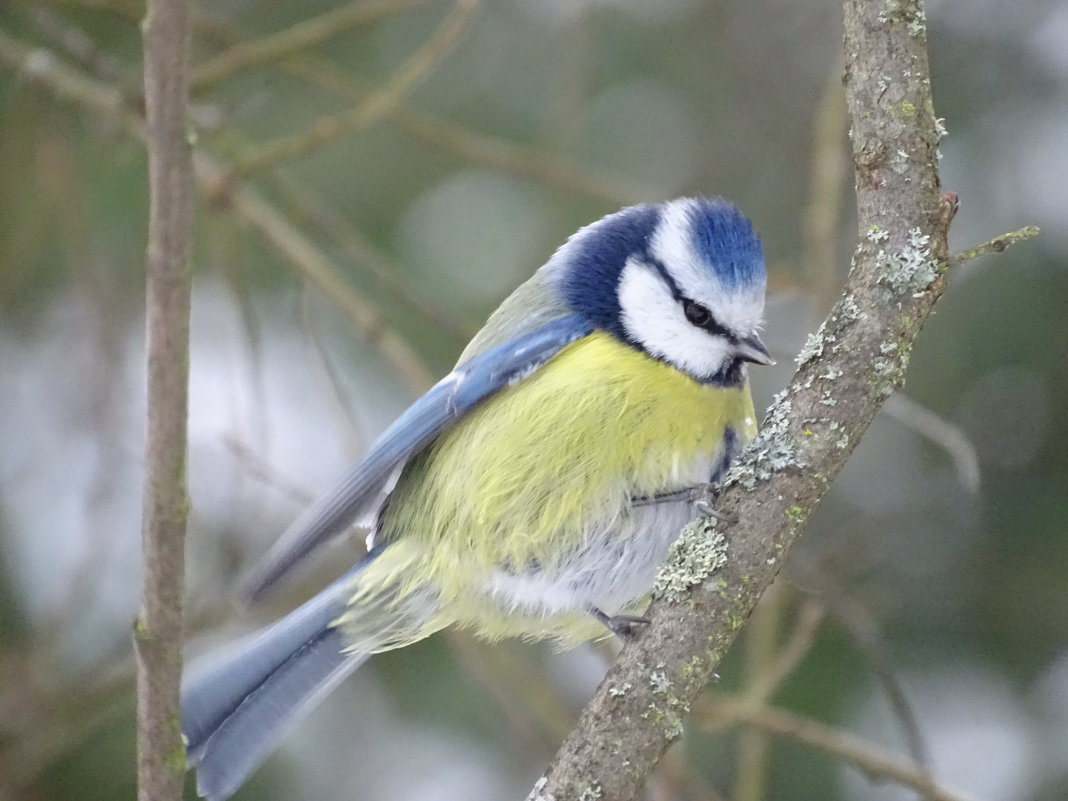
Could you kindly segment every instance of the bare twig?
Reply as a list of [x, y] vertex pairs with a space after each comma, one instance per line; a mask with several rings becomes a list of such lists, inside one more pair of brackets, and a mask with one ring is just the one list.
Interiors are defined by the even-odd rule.
[[845, 104], [841, 91], [840, 63], [836, 60], [833, 72], [829, 77], [819, 104], [813, 126], [812, 164], [809, 195], [804, 215], [803, 237], [804, 271], [810, 285], [809, 290], [815, 299], [814, 308], [821, 315], [832, 305], [836, 297], [841, 279], [835, 255], [841, 229], [845, 180], [848, 169], [848, 159], [844, 148], [846, 121]]
[[931, 768], [930, 749], [915, 709], [899, 679], [888, 653], [886, 641], [868, 611], [860, 604], [833, 588], [827, 588], [824, 593], [833, 598], [829, 606], [831, 613], [849, 633], [868, 659], [885, 695], [891, 711], [901, 729], [908, 752], [916, 765], [927, 771]]
[[950, 257], [950, 267], [955, 268], [967, 262], [992, 253], [1001, 253], [1009, 247], [1020, 242], [1036, 237], [1041, 232], [1037, 226], [1026, 226], [1017, 230], [1003, 234], [979, 245], [956, 254]]
[[[450, 151], [477, 164], [495, 168], [557, 188], [593, 197], [613, 205], [632, 203], [649, 194], [640, 186], [598, 173], [583, 165], [550, 152], [477, 131], [444, 118], [410, 106], [400, 105], [389, 117], [389, 122], [402, 132], [424, 143]], [[345, 93], [356, 103], [371, 91], [366, 82], [357, 80], [350, 72], [340, 72], [322, 60], [309, 57], [291, 61], [288, 68], [325, 89]]]
[[23, 78], [43, 83], [59, 97], [89, 108], [107, 118], [118, 118], [141, 138], [145, 136], [143, 121], [124, 101], [122, 94], [113, 86], [97, 81], [66, 63], [49, 50], [25, 44], [0, 28], [0, 60], [18, 71]]
[[[583, 165], [550, 152], [477, 131], [452, 121], [402, 103], [385, 120], [402, 132], [425, 144], [446, 150], [475, 163], [541, 182], [545, 185], [595, 198], [613, 206], [637, 202], [649, 194], [641, 186], [600, 174]], [[326, 60], [304, 53], [285, 59], [282, 68], [324, 90], [338, 94], [355, 104], [364, 102], [376, 89], [371, 83], [348, 70], [339, 69]], [[198, 30], [202, 35], [226, 43], [239, 41], [236, 36], [225, 23], [204, 20]]]
[[741, 722], [765, 732], [780, 735], [808, 745], [851, 764], [873, 779], [890, 781], [915, 790], [929, 801], [971, 801], [971, 797], [940, 784], [922, 767], [857, 736], [834, 728], [815, 720], [772, 707], [753, 707], [747, 703], [733, 704], [728, 700], [718, 701], [714, 704], [704, 705], [697, 713], [703, 721], [719, 726], [730, 723]]
[[[421, 391], [434, 381], [434, 376], [418, 355], [387, 323], [384, 317], [349, 285], [335, 263], [305, 235], [294, 226], [262, 195], [245, 186], [229, 184], [229, 169], [203, 152], [196, 152], [194, 161], [195, 175], [205, 194], [232, 210], [240, 219], [254, 228], [304, 277], [338, 305], [350, 322], [395, 368], [413, 390]], [[28, 46], [0, 29], [0, 62], [8, 63], [26, 76], [42, 83], [63, 99], [70, 100], [106, 117], [119, 120], [132, 136], [145, 140], [144, 122], [135, 108], [128, 104], [118, 89], [87, 77], [46, 50]]]
[[297, 507], [303, 507], [315, 500], [315, 495], [294, 478], [281, 472], [263, 455], [251, 445], [232, 435], [223, 435], [222, 446], [230, 455], [242, 465], [242, 471], [244, 475], [275, 490]]
[[143, 27], [145, 64], [146, 136], [149, 159], [150, 205], [148, 231], [146, 307], [147, 323], [147, 426], [144, 491], [141, 606], [134, 635], [138, 665], [138, 796], [141, 801], [177, 801], [181, 797], [185, 767], [184, 748], [179, 713], [179, 689], [182, 665], [184, 545], [188, 506], [186, 468], [191, 272], [190, 268], [193, 178], [190, 141], [187, 123], [190, 16], [187, 0], [149, 0]]
[[194, 71], [190, 87], [195, 94], [202, 93], [240, 72], [258, 66], [279, 61], [356, 27], [369, 24], [391, 15], [401, 13], [424, 3], [428, 0], [357, 0], [300, 22], [276, 33], [238, 44], [206, 61]]
[[403, 270], [371, 242], [369, 238], [332, 205], [302, 182], [278, 171], [266, 177], [284, 210], [307, 228], [326, 236], [345, 252], [346, 256], [401, 301], [427, 320], [461, 347], [469, 341], [477, 329], [464, 322], [427, 296], [423, 291], [404, 275]]
[[385, 356], [411, 388], [421, 391], [434, 382], [434, 375], [414, 350], [391, 328], [383, 315], [368, 301], [354, 291], [334, 262], [264, 196], [247, 184], [231, 184], [232, 176], [225, 166], [204, 152], [197, 152], [195, 159], [196, 175], [206, 193], [231, 210], [241, 219], [255, 228], [307, 280], [338, 305], [356, 330]]
[[305, 340], [305, 346], [310, 352], [320, 368], [326, 383], [325, 391], [335, 423], [336, 437], [340, 440], [347, 458], [355, 459], [366, 450], [366, 443], [355, 415], [355, 406], [345, 389], [343, 380], [327, 341], [321, 319], [314, 312], [315, 307], [310, 293], [304, 291], [299, 299], [298, 317], [300, 329]]
[[386, 84], [349, 112], [320, 118], [303, 132], [282, 137], [261, 144], [239, 161], [234, 168], [236, 174], [243, 176], [307, 154], [345, 133], [353, 133], [368, 128], [393, 112], [403, 99], [425, 80], [449, 53], [469, 24], [478, 6], [479, 0], [456, 0], [454, 7], [432, 37], [403, 64]]
[[[744, 644], [745, 672], [747, 676], [757, 677], [763, 667], [774, 659], [786, 600], [782, 585], [773, 584], [753, 613]], [[767, 774], [770, 740], [766, 734], [754, 728], [749, 728], [740, 733], [736, 747], [736, 764], [732, 797], [733, 801], [758, 801], [764, 797]], [[747, 690], [754, 692], [752, 684]]]
[[751, 704], [764, 704], [773, 696], [811, 649], [821, 626], [826, 616], [826, 609], [822, 601], [809, 598], [801, 606], [789, 638], [771, 661], [755, 676], [746, 689], [745, 696]]
[[978, 455], [974, 446], [961, 429], [946, 420], [905, 394], [898, 392], [888, 399], [885, 408], [887, 413], [946, 452], [953, 461], [958, 479], [963, 487], [974, 494], [979, 491], [981, 479]]

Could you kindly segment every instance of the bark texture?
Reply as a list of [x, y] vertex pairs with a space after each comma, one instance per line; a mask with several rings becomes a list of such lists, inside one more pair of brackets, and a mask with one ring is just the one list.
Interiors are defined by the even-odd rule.
[[686, 714], [766, 588], [776, 576], [793, 542], [886, 398], [903, 383], [910, 349], [943, 289], [949, 225], [956, 207], [940, 190], [937, 149], [941, 128], [932, 109], [923, 3], [909, 0], [844, 0], [846, 86], [859, 216], [858, 240], [848, 281], [832, 312], [798, 357], [798, 371], [768, 412], [760, 434], [733, 472], [716, 506], [734, 525], [702, 523], [688, 528], [664, 570], [648, 615], [652, 621], [623, 651], [529, 799], [540, 801], [630, 801], [639, 795], [649, 774], [668, 746], [681, 735]]
[[142, 576], [141, 605], [134, 636], [138, 667], [138, 801], [179, 801], [186, 767], [179, 712], [179, 691], [182, 662], [184, 543], [188, 507], [186, 477], [189, 351], [190, 257], [193, 176], [190, 130], [187, 126], [188, 66], [190, 15], [187, 0], [155, 0], [149, 3], [143, 25], [146, 129], [149, 163], [150, 203], [147, 256], [146, 310], [147, 346], [147, 421], [142, 543]]

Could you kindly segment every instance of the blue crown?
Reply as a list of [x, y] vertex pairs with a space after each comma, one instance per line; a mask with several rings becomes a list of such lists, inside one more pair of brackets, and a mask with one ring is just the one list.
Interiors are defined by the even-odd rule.
[[698, 198], [696, 203], [689, 209], [690, 235], [694, 248], [707, 264], [712, 267], [725, 288], [733, 290], [765, 279], [762, 245], [752, 226], [750, 220], [731, 203], [721, 198]]
[[687, 202], [690, 244], [707, 268], [715, 274], [726, 290], [737, 290], [765, 280], [762, 247], [750, 221], [730, 202], [721, 198], [695, 198], [656, 204], [643, 204], [626, 208], [584, 228], [572, 238], [559, 255], [566, 259], [561, 276], [561, 292], [570, 307], [597, 326], [623, 338], [619, 304], [616, 289], [619, 277], [628, 259], [632, 256], [655, 263], [649, 248], [663, 217], [664, 209], [675, 203]]

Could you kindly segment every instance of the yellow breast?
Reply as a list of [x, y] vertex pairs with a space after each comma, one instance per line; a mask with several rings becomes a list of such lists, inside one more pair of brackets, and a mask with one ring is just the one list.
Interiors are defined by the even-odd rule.
[[488, 399], [408, 465], [391, 499], [379, 535], [385, 541], [408, 537], [451, 553], [468, 563], [521, 568], [551, 548], [565, 548], [581, 539], [590, 521], [621, 514], [632, 498], [680, 488], [708, 480], [711, 462], [729, 426], [743, 443], [755, 434], [755, 417], [748, 386], [724, 388], [699, 384], [681, 372], [599, 331], [566, 347], [539, 371]]

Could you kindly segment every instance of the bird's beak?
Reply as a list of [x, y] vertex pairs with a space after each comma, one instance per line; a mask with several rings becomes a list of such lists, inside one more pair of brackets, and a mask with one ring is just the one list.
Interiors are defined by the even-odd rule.
[[745, 361], [757, 364], [770, 366], [777, 364], [771, 356], [766, 347], [757, 335], [752, 336], [739, 340], [735, 347], [735, 352], [737, 357]]

